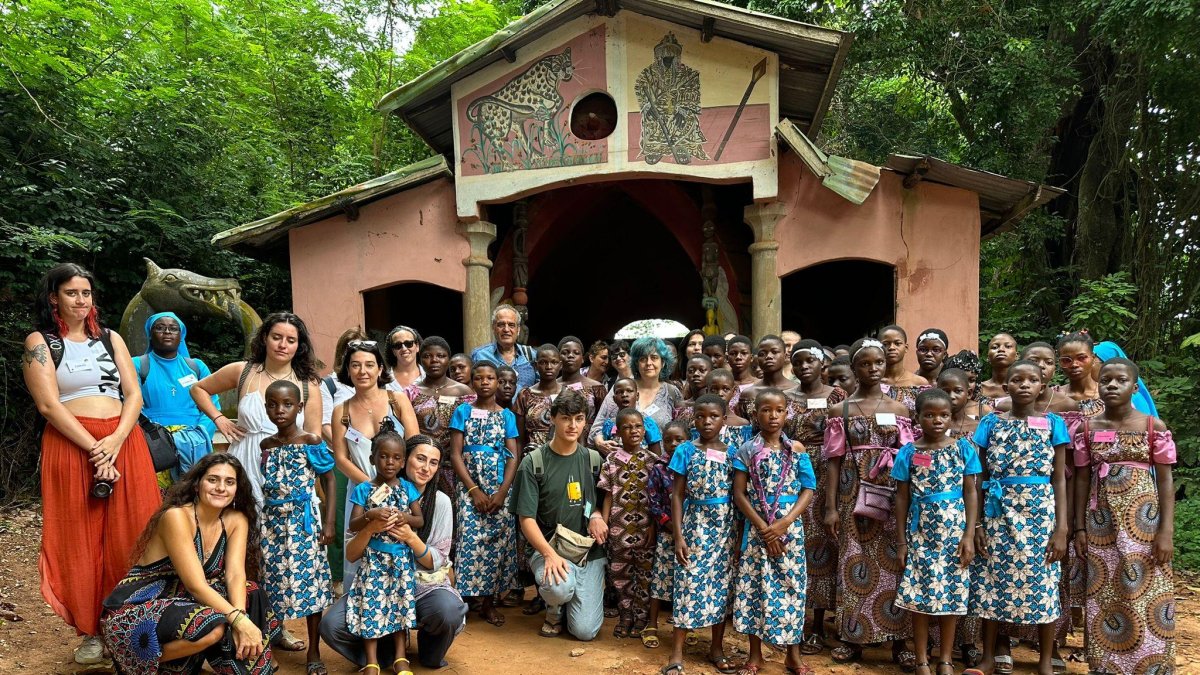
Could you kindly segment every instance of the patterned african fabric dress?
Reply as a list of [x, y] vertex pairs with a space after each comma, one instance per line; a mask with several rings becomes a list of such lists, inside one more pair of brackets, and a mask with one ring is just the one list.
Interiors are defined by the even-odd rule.
[[922, 392], [932, 388], [932, 385], [895, 386], [886, 384], [882, 384], [881, 388], [883, 392], [893, 399], [909, 408], [910, 418], [915, 419], [916, 415], [916, 398]]
[[[457, 587], [463, 596], [490, 596], [502, 591], [520, 587], [516, 581], [517, 565], [516, 521], [509, 502], [494, 513], [478, 513], [465, 485], [457, 484], [457, 528], [455, 542]], [[502, 486], [507, 461], [512, 458], [506, 446], [506, 439], [518, 437], [515, 414], [505, 409], [490, 411], [463, 404], [456, 409], [450, 423], [451, 429], [461, 432], [464, 438], [463, 461], [469, 474], [482, 491], [493, 495]]]
[[[980, 644], [982, 637], [981, 631], [982, 627], [979, 617], [973, 613], [968, 601], [968, 612], [957, 622], [955, 638], [959, 645], [971, 645]], [[956, 440], [965, 439], [973, 445], [973, 430], [968, 431], [951, 427], [949, 435]], [[940, 626], [935, 622], [931, 622], [930, 629], [931, 638], [940, 645]], [[975, 558], [970, 567], [970, 573], [972, 580], [978, 573], [978, 566], [982, 558], [977, 551]], [[977, 490], [982, 475], [975, 475], [974, 484]], [[982, 511], [979, 512], [977, 523], [982, 521]], [[976, 447], [976, 455], [978, 458], [978, 451]]]
[[910, 615], [895, 605], [902, 567], [895, 544], [895, 517], [883, 521], [855, 516], [853, 512], [862, 481], [894, 488], [890, 470], [899, 447], [913, 440], [908, 418], [895, 417], [894, 422], [880, 426], [877, 416], [850, 415], [848, 430], [840, 416], [826, 417], [824, 458], [843, 457], [837, 488], [837, 505], [840, 524], [837, 545], [839, 554], [837, 584], [841, 592], [837, 605], [837, 618], [841, 641], [858, 645], [878, 643], [911, 637]]
[[972, 582], [971, 611], [983, 619], [1020, 624], [1044, 624], [1057, 620], [1064, 611], [1060, 595], [1061, 567], [1059, 562], [1045, 563], [1045, 551], [1055, 527], [1055, 505], [1052, 479], [1056, 446], [1069, 444], [1069, 437], [1062, 419], [1053, 413], [1032, 419], [1045, 420], [1035, 424], [1046, 428], [1034, 428], [1027, 420], [1002, 417], [997, 413], [990, 413], [981, 420], [973, 439], [980, 450], [989, 476], [983, 483], [984, 513], [982, 520], [985, 538], [991, 555], [983, 559]]
[[[782, 556], [771, 558], [756, 528], [747, 527], [737, 571], [734, 594], [734, 627], [738, 631], [778, 646], [794, 645], [802, 642], [806, 607], [806, 555], [803, 519], [798, 517], [788, 528]], [[734, 469], [748, 474], [748, 488], [751, 504], [768, 524], [787, 515], [802, 493], [802, 489], [815, 490], [816, 481], [807, 452], [785, 437], [781, 437], [782, 449], [774, 450], [765, 445], [761, 436], [756, 436], [737, 450], [733, 460]]]
[[828, 485], [827, 462], [823, 456], [824, 432], [828, 407], [844, 401], [847, 393], [835, 386], [826, 399], [808, 399], [799, 389], [789, 392], [784, 433], [789, 438], [803, 444], [813, 467], [817, 484], [813, 499], [803, 514], [805, 533], [808, 586], [806, 598], [810, 609], [834, 609], [836, 605], [837, 539], [829, 536], [824, 527], [823, 514]]
[[908, 554], [895, 605], [904, 609], [930, 615], [965, 615], [968, 607], [971, 581], [970, 568], [960, 565], [958, 547], [963, 535], [972, 536], [966, 529], [966, 509], [963, 494], [963, 477], [982, 473], [976, 446], [966, 439], [960, 439], [946, 446], [926, 452], [909, 443], [900, 449], [891, 472], [893, 479], [910, 483], [910, 509], [900, 521], [908, 524]]
[[526, 443], [521, 449], [521, 457], [549, 441], [553, 426], [550, 410], [559, 393], [546, 394], [533, 391], [533, 387], [526, 387], [519, 392], [513, 402], [513, 413], [523, 417], [524, 429], [526, 439]]
[[[417, 421], [420, 433], [430, 436], [445, 458], [449, 457], [449, 421], [454, 411], [461, 404], [474, 402], [477, 398], [474, 393], [457, 396], [446, 396], [421, 392], [419, 388], [413, 387], [415, 393], [412, 397], [412, 404]], [[448, 494], [453, 494], [457, 481], [457, 477], [450, 462], [445, 460], [439, 468], [439, 488]]]
[[590, 425], [594, 420], [597, 413], [601, 407], [608, 391], [606, 387], [600, 383], [585, 387], [583, 382], [574, 382], [576, 383], [562, 384], [563, 388], [577, 391], [583, 395], [587, 406], [587, 423]]
[[688, 442], [677, 447], [669, 464], [670, 471], [683, 477], [686, 483], [686, 496], [681, 530], [688, 548], [689, 563], [685, 568], [672, 558], [669, 569], [674, 578], [676, 597], [673, 609], [673, 620], [676, 626], [690, 630], [722, 623], [729, 613], [730, 591], [733, 585], [732, 550], [735, 533], [731, 499], [735, 446], [707, 453]]
[[[1068, 556], [1064, 563], [1066, 591], [1069, 595], [1069, 606], [1083, 608], [1086, 603], [1088, 582], [1086, 578], [1087, 566], [1086, 561], [1079, 559], [1073, 545], [1068, 547]], [[1066, 423], [1069, 435], [1074, 439], [1084, 421], [1097, 416], [1105, 410], [1102, 400], [1098, 399], [1087, 399], [1078, 402], [1078, 410], [1067, 411], [1058, 413]], [[1064, 612], [1065, 618], [1059, 621], [1065, 624], [1057, 627], [1056, 633], [1061, 640], [1071, 628], [1069, 612]], [[1073, 462], [1067, 461], [1066, 474], [1069, 481], [1073, 473]], [[1068, 387], [1064, 385], [1055, 388], [1061, 393], [1068, 395]], [[1069, 510], [1074, 509], [1074, 500], [1070, 500]]]
[[[161, 663], [162, 645], [177, 640], [196, 642], [227, 622], [226, 616], [211, 607], [199, 603], [187, 590], [167, 556], [152, 563], [134, 566], [103, 603], [104, 613], [101, 622], [103, 640], [120, 672], [129, 675], [198, 674], [205, 660], [218, 675], [258, 675], [271, 673], [272, 650], [270, 644], [280, 633], [283, 626], [273, 613], [266, 593], [253, 582], [247, 582], [246, 615], [261, 631], [267, 646], [254, 662], [237, 659], [232, 631], [227, 630], [217, 644], [201, 652], [182, 659]], [[225, 598], [230, 597], [224, 580], [227, 537], [222, 519], [222, 533], [209, 558], [204, 558], [202, 535], [197, 527], [194, 546], [208, 585]]]
[[[416, 626], [415, 599], [415, 571], [411, 548], [383, 531], [372, 535], [360, 559], [348, 596], [346, 607], [347, 625], [351, 633], [363, 638], [378, 639]], [[406, 480], [400, 478], [383, 499], [372, 500], [371, 495], [379, 486], [372, 482], [360, 483], [351, 495], [351, 502], [367, 510], [374, 508], [393, 508], [408, 514], [412, 503], [420, 499], [421, 495], [414, 485]]]
[[623, 449], [609, 454], [602, 467], [597, 489], [612, 494], [612, 505], [609, 517], [608, 553], [610, 580], [619, 597], [618, 610], [621, 618], [635, 626], [644, 626], [647, 621], [650, 571], [653, 564], [654, 549], [648, 546], [649, 524], [648, 484], [650, 468], [655, 459], [648, 448], [640, 447], [633, 454]]
[[333, 470], [334, 460], [326, 444], [322, 442], [315, 445], [290, 444], [263, 451], [261, 468], [264, 479], [263, 487], [264, 501], [261, 512], [262, 582], [276, 612], [283, 621], [319, 613], [333, 603], [330, 567], [320, 540], [322, 525], [315, 488], [317, 476]]
[[1158, 490], [1151, 466], [1176, 464], [1176, 448], [1170, 431], [1098, 431], [1090, 428], [1091, 439], [1086, 439], [1082, 429], [1073, 437], [1074, 463], [1079, 467], [1091, 465], [1092, 475], [1087, 519], [1087, 596], [1085, 612], [1086, 654], [1091, 670], [1108, 673], [1174, 673], [1175, 659], [1175, 598], [1171, 563], [1157, 564], [1152, 557], [1153, 540], [1160, 525]]
[[647, 486], [649, 515], [656, 528], [656, 540], [650, 582], [650, 597], [670, 601], [673, 597], [675, 559], [671, 499], [673, 488], [673, 475], [669, 468], [670, 456], [660, 456], [655, 458], [650, 466]]

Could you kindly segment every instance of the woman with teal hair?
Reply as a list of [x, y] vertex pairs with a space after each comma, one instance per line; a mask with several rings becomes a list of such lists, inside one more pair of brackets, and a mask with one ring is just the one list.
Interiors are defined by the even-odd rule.
[[[180, 464], [171, 471], [171, 478], [175, 479], [187, 472], [194, 463], [212, 451], [212, 438], [216, 428], [213, 422], [200, 412], [189, 391], [192, 385], [210, 374], [210, 369], [203, 361], [191, 358], [186, 341], [187, 329], [181, 319], [173, 312], [161, 312], [149, 316], [144, 325], [148, 346], [146, 354], [133, 358], [144, 401], [143, 413], [149, 419], [165, 427], [172, 433]], [[160, 485], [169, 486], [160, 474]], [[217, 396], [212, 396], [214, 405], [218, 405]]]
[[[1104, 362], [1108, 361], [1114, 358], [1120, 358], [1129, 359], [1121, 347], [1112, 341], [1104, 341], [1095, 345], [1092, 352], [1096, 358], [1093, 362], [1093, 379], [1098, 380], [1099, 372]], [[1153, 399], [1143, 380], [1139, 376], [1137, 390], [1133, 393], [1132, 403], [1134, 408], [1140, 412], [1154, 417], [1158, 417], [1157, 409]]]

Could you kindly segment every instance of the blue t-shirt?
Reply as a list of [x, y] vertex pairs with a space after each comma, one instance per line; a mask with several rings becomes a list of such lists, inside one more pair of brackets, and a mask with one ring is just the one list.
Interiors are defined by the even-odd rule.
[[[898, 452], [891, 471], [891, 476], [898, 481], [909, 481], [912, 464], [912, 457], [917, 450], [915, 444], [910, 442], [904, 445]], [[964, 466], [963, 475], [973, 475], [981, 473], [982, 469], [978, 451], [975, 445], [963, 437], [956, 441], [956, 445], [962, 457]]]

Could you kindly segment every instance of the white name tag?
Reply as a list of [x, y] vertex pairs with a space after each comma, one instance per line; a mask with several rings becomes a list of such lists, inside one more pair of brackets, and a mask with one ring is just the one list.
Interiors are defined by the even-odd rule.
[[706, 449], [706, 461], [724, 464], [728, 462], [728, 456], [726, 451], [715, 449]]
[[366, 439], [357, 429], [350, 427], [345, 431], [344, 437], [348, 440], [355, 443], [361, 443], [366, 441]]
[[807, 399], [806, 403], [807, 409], [814, 410], [823, 410], [828, 408], [828, 400], [825, 398], [818, 398], [816, 399]]
[[65, 362], [69, 373], [87, 372], [93, 370], [93, 361], [90, 359], [81, 359], [79, 360], [70, 360]]
[[573, 383], [567, 385], [567, 388], [572, 390], [581, 391], [583, 387], [583, 382], [577, 382]]
[[187, 388], [199, 382], [194, 374], [189, 373], [187, 376], [182, 377], [177, 380], [179, 384], [183, 387]]
[[646, 416], [651, 416], [659, 410], [657, 404], [652, 404], [641, 412]]
[[896, 426], [896, 415], [892, 413], [875, 413], [875, 419], [878, 425], [883, 426]]
[[487, 419], [489, 416], [489, 411], [482, 409], [476, 408], [472, 408], [470, 415], [471, 419]]
[[453, 396], [438, 396], [438, 403], [442, 405], [450, 405], [454, 404], [457, 400], [457, 398]]

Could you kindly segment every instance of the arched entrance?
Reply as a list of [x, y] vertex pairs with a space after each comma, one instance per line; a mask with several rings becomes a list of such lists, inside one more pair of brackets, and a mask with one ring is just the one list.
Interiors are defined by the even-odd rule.
[[575, 334], [587, 342], [597, 339], [611, 339], [618, 329], [634, 320], [652, 317], [676, 320], [688, 326], [703, 326], [704, 314], [700, 304], [703, 293], [701, 278], [691, 256], [663, 223], [621, 189], [607, 189], [599, 208], [579, 209], [549, 226], [562, 229], [562, 236], [546, 237], [543, 249], [532, 255], [528, 293], [530, 343], [556, 342], [564, 335]]
[[363, 292], [365, 328], [372, 339], [383, 339], [388, 331], [397, 325], [408, 325], [420, 332], [423, 337], [438, 335], [444, 338], [455, 350], [463, 344], [463, 318], [461, 293], [435, 285], [421, 282], [407, 282]]
[[896, 310], [896, 271], [891, 265], [865, 260], [839, 260], [814, 265], [792, 273], [782, 279], [782, 329], [798, 331], [803, 337], [817, 340], [824, 345], [848, 344], [861, 337], [874, 334], [883, 326], [894, 322]]

